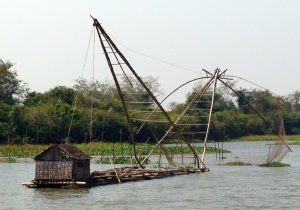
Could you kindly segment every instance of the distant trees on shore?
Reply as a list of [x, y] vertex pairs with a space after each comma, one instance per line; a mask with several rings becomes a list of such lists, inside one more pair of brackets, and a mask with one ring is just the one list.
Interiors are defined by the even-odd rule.
[[[17, 73], [11, 70], [12, 63], [0, 60], [0, 143], [37, 143], [44, 144], [61, 142], [68, 137], [70, 121], [72, 120], [72, 128], [70, 132], [70, 141], [78, 143], [88, 142], [90, 138], [90, 116], [91, 102], [93, 105], [92, 140], [113, 141], [122, 138], [126, 141], [129, 133], [125, 116], [123, 114], [123, 108], [113, 84], [96, 82], [92, 83], [85, 80], [77, 80], [73, 87], [57, 86], [43, 93], [36, 92], [32, 92], [27, 88], [26, 83], [19, 79]], [[210, 139], [221, 140], [229, 138], [236, 138], [247, 135], [260, 135], [276, 133], [279, 122], [279, 118], [278, 114], [282, 113], [285, 123], [287, 134], [300, 134], [300, 92], [296, 91], [283, 98], [276, 97], [267, 91], [239, 89], [238, 91], [240, 96], [235, 96], [226, 92], [220, 87], [220, 91], [216, 94], [210, 134]], [[190, 99], [198, 87], [197, 86], [187, 95], [185, 103], [172, 103], [169, 112], [171, 116], [179, 115], [183, 108], [191, 99]], [[149, 77], [145, 79], [147, 84], [151, 86], [153, 91], [160, 92], [159, 84], [155, 78]], [[247, 101], [258, 111], [262, 113], [267, 121], [267, 123], [260, 118], [248, 107]], [[154, 126], [162, 132], [168, 129], [163, 126]]]

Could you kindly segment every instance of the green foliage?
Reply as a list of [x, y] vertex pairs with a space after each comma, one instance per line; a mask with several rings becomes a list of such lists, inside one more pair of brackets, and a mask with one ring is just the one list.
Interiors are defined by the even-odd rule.
[[[93, 142], [94, 143], [82, 144], [75, 144], [75, 146], [91, 156], [104, 156], [102, 157], [109, 156], [133, 156], [133, 149], [131, 144], [125, 144], [115, 143], [117, 144], [100, 142], [97, 143]], [[12, 145], [4, 144], [0, 145], [0, 156], [7, 157], [32, 157], [36, 155], [45, 149], [50, 145], [46, 145], [38, 144], [39, 145], [32, 144]], [[174, 146], [169, 146], [165, 148], [169, 154], [181, 154], [183, 153], [188, 154], [192, 154], [191, 150], [187, 147], [181, 148]], [[145, 144], [137, 144], [136, 147], [137, 153], [140, 155], [147, 155], [152, 149], [154, 145], [149, 144], [143, 145]], [[207, 147], [206, 151], [208, 154], [217, 152], [214, 147]], [[154, 154], [160, 154], [160, 150], [158, 147], [154, 152]], [[203, 150], [200, 146], [196, 149], [200, 152]], [[224, 153], [231, 152], [224, 149]]]
[[18, 103], [22, 101], [26, 95], [28, 91], [28, 89], [26, 85], [23, 81], [19, 80], [18, 77], [17, 73], [11, 69], [13, 65], [10, 61], [5, 62], [0, 59], [0, 100], [4, 103], [12, 105]]
[[262, 167], [289, 167], [290, 165], [286, 163], [276, 162], [270, 162], [270, 163], [259, 165]]
[[[238, 138], [230, 139], [230, 141], [277, 141], [278, 139], [278, 135], [251, 135], [247, 136], [243, 136]], [[300, 140], [300, 135], [288, 135], [287, 138], [288, 141], [292, 141], [288, 143], [290, 144], [288, 145], [297, 144], [298, 140]], [[300, 142], [299, 143], [300, 145]]]
[[224, 165], [231, 166], [250, 166], [251, 164], [250, 163], [246, 163], [238, 161], [234, 161], [236, 162], [229, 162], [224, 164]]
[[[73, 87], [57, 86], [43, 93], [33, 92], [28, 92], [22, 81], [18, 79], [17, 73], [12, 70], [13, 63], [0, 61], [0, 143], [20, 144], [33, 143], [42, 144], [59, 143], [65, 141], [68, 136], [71, 143], [87, 143], [92, 139], [105, 142], [117, 142], [116, 139], [124, 139], [129, 142], [129, 131], [127, 121], [123, 112], [123, 107], [113, 83], [107, 82], [101, 83], [97, 81], [92, 82], [82, 79], [78, 79]], [[285, 100], [274, 96], [267, 91], [239, 89], [237, 97], [233, 95], [223, 86], [217, 87], [213, 111], [209, 140], [237, 139], [243, 136], [274, 134], [278, 133], [279, 117], [278, 113], [282, 113], [285, 123], [286, 133], [294, 135], [300, 134], [300, 95], [299, 91], [292, 92]], [[148, 123], [136, 137], [136, 142], [143, 142], [151, 135], [150, 142], [154, 142], [150, 129], [156, 132], [157, 136], [162, 136], [169, 127], [168, 124]], [[129, 85], [122, 87], [128, 100], [145, 100], [151, 102], [151, 98], [136, 81], [132, 81], [133, 86]], [[187, 94], [185, 103], [172, 103], [168, 112], [173, 121], [178, 117], [202, 86], [198, 84]], [[147, 85], [156, 95], [160, 96], [161, 92], [157, 78], [148, 77], [143, 79]], [[154, 108], [152, 104], [140, 105], [140, 111], [148, 111]], [[247, 105], [248, 103], [263, 115], [267, 122], [265, 122]], [[196, 108], [201, 109], [209, 108], [209, 104], [198, 103]], [[189, 119], [191, 123], [200, 116], [200, 111]], [[134, 118], [141, 118], [141, 113], [130, 113]], [[210, 95], [204, 95], [202, 100], [210, 100]], [[133, 123], [134, 131], [138, 128], [139, 124]], [[91, 123], [91, 106], [93, 106], [93, 114]], [[69, 134], [69, 125], [72, 120], [72, 126]], [[193, 131], [193, 127], [185, 128]], [[76, 108], [73, 106], [76, 100]]]
[[[138, 158], [138, 162], [135, 158], [127, 157], [115, 157], [111, 158], [111, 159], [114, 165], [115, 164], [137, 164], [142, 161], [143, 161], [143, 157]], [[110, 158], [106, 157], [102, 158], [98, 159], [97, 158], [96, 163], [101, 164], [111, 164]], [[147, 164], [149, 161], [147, 160], [143, 163]]]

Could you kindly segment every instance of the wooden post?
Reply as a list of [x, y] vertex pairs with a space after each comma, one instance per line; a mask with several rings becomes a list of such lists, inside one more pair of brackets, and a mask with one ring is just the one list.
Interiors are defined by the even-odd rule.
[[217, 157], [218, 149], [217, 151], [216, 140], [215, 142], [215, 151], [216, 159], [217, 161]]
[[122, 133], [122, 127], [120, 130], [120, 135], [121, 149], [121, 153], [123, 159], [124, 156], [123, 146]]
[[119, 183], [121, 183], [121, 181], [116, 170], [114, 165], [110, 157], [109, 158], [109, 159], [113, 167], [113, 169], [115, 173]]
[[112, 137], [113, 150], [113, 159], [115, 156], [115, 144], [114, 146], [115, 143], [113, 138]]
[[271, 147], [273, 145], [270, 144], [268, 152], [267, 163], [269, 163], [269, 158]]
[[218, 157], [220, 161], [220, 151], [219, 140], [218, 142]]
[[224, 157], [223, 152], [223, 140], [222, 143], [222, 152], [221, 150], [222, 154], [222, 164], [223, 162]]
[[[130, 149], [131, 161], [133, 159], [132, 148], [131, 146]], [[128, 142], [129, 140], [129, 135], [127, 138]]]
[[[11, 154], [10, 141], [10, 132], [9, 130], [8, 132], [8, 137], [7, 135], [8, 139], [8, 146], [9, 150], [8, 148], [9, 152], [9, 159], [8, 160], [10, 164], [11, 160]], [[9, 129], [10, 131], [10, 126], [9, 125]]]
[[159, 153], [159, 167], [161, 164], [161, 155], [162, 155], [161, 151], [161, 147], [160, 146]]
[[183, 155], [184, 157], [183, 150], [183, 144], [181, 140], [181, 146], [182, 156], [181, 154], [182, 158], [181, 156], [182, 162], [183, 165]]

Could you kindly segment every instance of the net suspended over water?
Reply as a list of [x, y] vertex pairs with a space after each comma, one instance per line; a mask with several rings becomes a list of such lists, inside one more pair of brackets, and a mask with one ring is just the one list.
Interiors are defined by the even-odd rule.
[[241, 153], [234, 157], [234, 160], [230, 159], [224, 161], [225, 163], [240, 162], [246, 164], [257, 165], [261, 165], [268, 164], [274, 162], [280, 162], [286, 155], [291, 150], [286, 139], [286, 135], [284, 126], [284, 122], [281, 116], [280, 123], [278, 133], [278, 139], [274, 142], [269, 143], [267, 144], [264, 142], [258, 143], [258, 148], [255, 148], [256, 154], [252, 155], [254, 154], [249, 155], [246, 151]]
[[279, 127], [278, 138], [277, 142], [273, 145], [270, 145], [270, 149], [269, 150], [267, 159], [265, 163], [275, 162], [279, 162], [283, 159], [290, 149], [287, 143], [286, 139], [286, 135], [285, 131], [284, 124], [282, 117], [281, 118], [280, 125]]

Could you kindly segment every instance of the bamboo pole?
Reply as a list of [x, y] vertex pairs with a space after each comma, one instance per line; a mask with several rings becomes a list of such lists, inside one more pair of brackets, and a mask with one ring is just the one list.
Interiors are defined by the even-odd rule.
[[121, 183], [121, 181], [116, 170], [111, 158], [109, 157], [108, 157], [113, 167], [113, 169], [115, 173], [119, 183]]
[[219, 76], [219, 69], [216, 69], [215, 74], [213, 76], [213, 81], [214, 79], [213, 90], [211, 100], [211, 105], [209, 115], [207, 126], [207, 128], [204, 141], [203, 150], [201, 161], [201, 165], [200, 168], [203, 169], [203, 163], [205, 158], [206, 150], [207, 141], [210, 127], [210, 124], [212, 112], [214, 101], [215, 94], [217, 82], [217, 80]]

